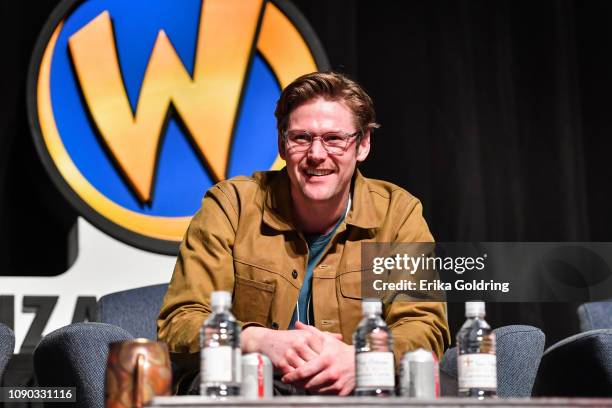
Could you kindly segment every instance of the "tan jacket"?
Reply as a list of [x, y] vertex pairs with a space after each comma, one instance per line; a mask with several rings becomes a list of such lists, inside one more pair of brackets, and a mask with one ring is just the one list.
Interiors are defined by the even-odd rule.
[[[193, 218], [181, 246], [173, 276], [158, 319], [158, 338], [167, 342], [172, 353], [195, 353], [199, 351], [199, 328], [211, 311], [209, 303], [211, 290], [225, 290], [233, 293], [233, 313], [242, 324], [254, 324], [271, 328], [288, 329], [307, 267], [308, 249], [304, 236], [293, 227], [289, 180], [286, 170], [256, 173], [251, 177], [237, 177], [217, 184], [206, 193], [200, 210]], [[418, 199], [394, 184], [365, 178], [357, 170], [353, 182], [352, 207], [345, 219], [337, 229], [324, 254], [313, 272], [312, 294], [315, 325], [319, 330], [341, 333], [346, 342], [351, 343], [353, 333], [361, 318], [361, 266], [360, 245], [364, 242], [429, 242], [433, 240], [422, 214], [422, 207]], [[435, 351], [439, 358], [450, 341], [444, 303], [395, 302], [385, 306], [383, 315], [393, 334], [396, 363], [404, 352], [420, 347]]]

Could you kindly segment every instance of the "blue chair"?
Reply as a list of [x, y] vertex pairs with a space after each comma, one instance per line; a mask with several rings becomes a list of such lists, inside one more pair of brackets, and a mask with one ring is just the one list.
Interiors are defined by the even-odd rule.
[[[550, 347], [545, 353], [535, 390], [539, 396], [612, 396], [612, 300], [583, 303], [577, 310], [578, 319], [581, 333], [563, 340]], [[561, 369], [565, 373], [561, 376], [557, 375]]]
[[[555, 344], [545, 351], [542, 363], [534, 391], [540, 396], [612, 396], [612, 301], [598, 301], [582, 304], [577, 310], [581, 333], [570, 337]], [[563, 371], [563, 375], [558, 374]]]
[[15, 337], [13, 331], [7, 326], [1, 323], [0, 324], [0, 381], [1, 381], [6, 367], [11, 357], [12, 357], [15, 343]]
[[110, 294], [102, 297], [98, 302], [98, 321], [114, 325], [126, 330], [136, 338], [145, 338], [153, 340], [157, 339], [157, 329], [156, 322], [163, 300], [169, 284], [159, 284]]
[[546, 350], [543, 356], [534, 389], [534, 395], [544, 396], [587, 397], [612, 396], [612, 328], [592, 330], [575, 335], [558, 342]]
[[[494, 329], [497, 342], [497, 371], [498, 387], [497, 392], [500, 397], [529, 397], [538, 371], [538, 367], [543, 353], [545, 341], [545, 334], [539, 329], [531, 326], [521, 325], [511, 325]], [[453, 378], [457, 379], [457, 348], [453, 347], [446, 351], [440, 364], [440, 370]]]
[[608, 301], [604, 301], [592, 302], [583, 304], [578, 308], [577, 312], [579, 320], [581, 332], [586, 332], [590, 330], [601, 329], [612, 329], [612, 300]]
[[75, 323], [56, 330], [43, 338], [34, 352], [34, 368], [38, 383], [42, 386], [76, 386], [77, 401], [74, 407], [104, 407], [104, 383], [109, 343], [141, 337], [156, 340], [156, 321], [168, 284], [160, 284], [115, 293], [104, 296], [98, 301], [98, 323]]

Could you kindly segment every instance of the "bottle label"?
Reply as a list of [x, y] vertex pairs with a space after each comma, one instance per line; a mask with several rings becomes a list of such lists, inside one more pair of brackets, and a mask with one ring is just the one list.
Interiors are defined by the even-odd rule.
[[382, 387], [395, 387], [394, 356], [392, 352], [365, 352], [356, 354], [356, 388]]
[[495, 390], [497, 387], [497, 376], [496, 355], [492, 354], [466, 354], [458, 356], [458, 389], [467, 389], [474, 388]]
[[234, 351], [234, 368], [236, 375], [236, 379], [234, 379], [238, 382], [242, 382], [242, 358], [241, 349], [239, 348], [235, 348]]
[[[202, 348], [202, 353], [201, 372], [203, 382], [227, 382], [240, 381], [240, 370], [236, 368], [241, 365], [236, 363], [240, 361], [240, 349], [234, 349], [230, 346], [221, 346], [219, 347]], [[233, 372], [235, 372], [237, 378], [233, 378]]]

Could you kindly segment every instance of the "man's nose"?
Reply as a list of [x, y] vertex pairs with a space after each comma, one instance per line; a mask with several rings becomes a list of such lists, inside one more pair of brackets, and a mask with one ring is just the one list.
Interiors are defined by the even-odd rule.
[[327, 154], [327, 152], [320, 138], [319, 139], [318, 137], [313, 140], [311, 145], [308, 151], [308, 155], [309, 159], [314, 160], [322, 160], [326, 158]]

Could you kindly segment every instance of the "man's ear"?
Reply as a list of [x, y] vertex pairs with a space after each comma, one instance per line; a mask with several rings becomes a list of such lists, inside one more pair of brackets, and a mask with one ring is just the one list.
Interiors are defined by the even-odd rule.
[[277, 139], [278, 149], [279, 154], [282, 159], [286, 161], [286, 153], [285, 149], [286, 145], [282, 136], [280, 134]]
[[370, 130], [366, 130], [361, 138], [357, 147], [357, 162], [361, 162], [364, 161], [367, 157], [369, 153], [370, 149]]

